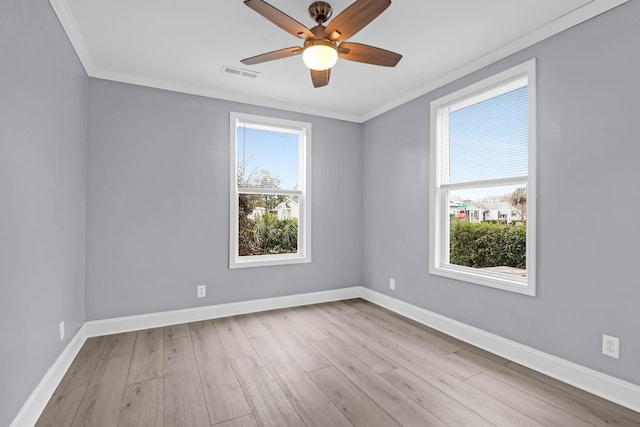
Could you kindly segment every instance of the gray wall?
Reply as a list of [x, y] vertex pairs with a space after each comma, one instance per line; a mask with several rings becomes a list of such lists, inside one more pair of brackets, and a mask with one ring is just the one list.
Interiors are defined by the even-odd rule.
[[[362, 127], [357, 124], [100, 80], [91, 79], [87, 159], [87, 319], [98, 319], [331, 289], [362, 284], [362, 159]], [[228, 270], [229, 184], [229, 111], [235, 111], [312, 122], [312, 263], [295, 265]], [[196, 299], [196, 283], [207, 284], [207, 298]]]
[[[636, 76], [640, 75], [640, 4], [634, 1], [361, 125], [87, 78], [46, 0], [6, 0], [0, 3], [0, 323], [5, 327], [0, 356], [0, 425], [8, 425], [49, 367], [85, 319], [95, 319], [315, 291], [363, 284], [439, 313], [640, 385], [640, 317], [637, 309], [640, 293], [634, 269], [640, 235], [634, 216], [640, 208], [636, 185], [640, 180], [636, 131], [638, 87]], [[532, 298], [428, 275], [428, 117], [430, 100], [533, 57], [538, 58], [538, 219], [538, 297]], [[228, 270], [228, 224], [229, 110], [313, 122], [313, 264], [234, 270]], [[622, 339], [621, 359], [617, 361], [600, 355], [600, 339], [603, 332]], [[208, 284], [208, 297], [195, 300], [195, 283]], [[57, 338], [59, 321], [66, 321], [67, 339], [60, 344]], [[397, 279], [397, 290], [391, 294], [387, 286], [389, 276]]]
[[[640, 297], [637, 275], [640, 200], [638, 196], [640, 145], [638, 140], [640, 53], [640, 2], [629, 2], [615, 9], [367, 122], [364, 127], [364, 262], [365, 284], [371, 288], [485, 330], [640, 385], [640, 312], [637, 307]], [[537, 256], [538, 296], [534, 298], [428, 275], [429, 101], [533, 57], [538, 59], [538, 251]], [[619, 337], [621, 341], [621, 358], [617, 360], [601, 355], [601, 337], [603, 333]], [[388, 291], [388, 277], [396, 278], [396, 292]]]
[[[84, 321], [85, 179], [85, 150], [88, 79], [47, 0], [3, 0], [0, 4], [0, 322], [3, 327], [2, 344], [0, 348], [0, 425], [7, 427], [42, 377]], [[67, 337], [63, 343], [58, 340], [58, 323], [65, 320]]]

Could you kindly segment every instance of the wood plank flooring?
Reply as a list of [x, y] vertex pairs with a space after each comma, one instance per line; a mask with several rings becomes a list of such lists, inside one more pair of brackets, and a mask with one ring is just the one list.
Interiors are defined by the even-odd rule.
[[352, 300], [230, 317], [88, 339], [74, 361], [40, 417], [37, 426], [121, 426], [178, 427], [309, 426], [329, 427], [354, 426], [560, 426], [640, 426], [640, 414], [607, 401], [450, 337], [365, 301]]

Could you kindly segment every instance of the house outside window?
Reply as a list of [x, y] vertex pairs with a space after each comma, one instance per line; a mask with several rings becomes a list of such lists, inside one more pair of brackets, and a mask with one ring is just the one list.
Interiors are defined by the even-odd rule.
[[[535, 296], [535, 146], [536, 142], [535, 59], [517, 66], [436, 100], [431, 103], [430, 262], [429, 273], [482, 285]], [[467, 214], [453, 215], [451, 207], [463, 206]]]
[[232, 112], [230, 116], [231, 163], [230, 174], [230, 247], [229, 268], [255, 267], [310, 262], [310, 166], [311, 124], [307, 123]]

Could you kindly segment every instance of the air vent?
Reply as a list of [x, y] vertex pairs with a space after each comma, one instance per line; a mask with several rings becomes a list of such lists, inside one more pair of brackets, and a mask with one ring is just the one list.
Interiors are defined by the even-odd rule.
[[224, 65], [221, 70], [221, 72], [237, 75], [250, 78], [256, 78], [260, 76], [260, 73], [258, 72], [247, 70], [242, 69], [226, 65]]

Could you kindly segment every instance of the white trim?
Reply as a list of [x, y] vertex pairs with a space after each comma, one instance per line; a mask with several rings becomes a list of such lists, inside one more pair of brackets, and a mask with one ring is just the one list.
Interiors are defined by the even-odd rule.
[[97, 68], [93, 59], [70, 9], [68, 2], [64, 0], [49, 0], [49, 1], [72, 45], [78, 57], [88, 76], [93, 76], [101, 70]]
[[476, 284], [493, 288], [531, 296], [535, 296], [535, 289], [532, 293], [526, 282], [527, 278], [523, 277], [508, 277], [503, 273], [495, 273], [474, 268], [459, 266], [451, 264], [447, 264], [429, 270], [430, 274], [457, 280], [464, 282]]
[[[503, 71], [477, 83], [467, 86], [457, 91], [440, 98], [443, 103], [450, 103], [449, 108], [449, 114], [476, 104], [486, 101], [495, 97], [521, 88], [528, 87], [528, 74], [526, 68], [522, 64], [513, 68], [525, 68], [519, 72], [514, 71], [514, 73], [509, 72], [511, 69]], [[497, 76], [505, 76], [501, 79]]]
[[537, 291], [537, 212], [537, 182], [538, 178], [537, 159], [537, 148], [538, 144], [537, 135], [538, 120], [537, 115], [537, 64], [534, 60], [528, 62], [528, 80], [529, 120], [528, 135], [529, 141], [528, 150], [528, 172], [529, 178], [526, 189], [527, 194], [526, 219], [527, 223], [526, 236], [526, 248], [527, 254], [526, 265], [528, 288], [528, 295], [536, 295]]
[[229, 269], [235, 269], [259, 267], [265, 267], [283, 265], [288, 265], [310, 263], [311, 259], [300, 254], [301, 253], [295, 254], [290, 254], [259, 255], [251, 256], [246, 256], [238, 257], [233, 263], [231, 259]]
[[471, 182], [462, 182], [451, 184], [441, 184], [440, 186], [442, 189], [451, 190], [461, 189], [478, 188], [494, 186], [498, 186], [520, 184], [526, 184], [529, 177], [523, 176], [517, 176], [519, 177], [514, 177], [495, 179], [480, 180]]
[[[397, 96], [387, 102], [379, 104], [367, 111], [356, 114], [337, 112], [331, 109], [296, 106], [295, 112], [359, 123], [363, 123], [383, 113], [399, 106], [504, 58], [627, 2], [629, 0], [594, 0], [509, 43], [474, 60], [446, 72], [440, 77]], [[87, 73], [91, 77], [190, 94], [278, 109], [292, 111], [291, 105], [266, 99], [260, 99], [247, 95], [240, 95], [227, 92], [222, 89], [211, 89], [175, 82], [107, 70], [97, 67], [90, 54], [66, 0], [49, 0]]]
[[[429, 273], [466, 282], [531, 296], [536, 296], [535, 270], [536, 266], [536, 196], [535, 192], [536, 170], [536, 91], [536, 60], [534, 58], [457, 90], [432, 101], [430, 105], [430, 159], [431, 173], [430, 186], [429, 226], [430, 234]], [[459, 188], [475, 188], [487, 185], [502, 185], [514, 182], [522, 182], [524, 177], [527, 190], [526, 265], [527, 276], [523, 278], [501, 273], [493, 273], [479, 269], [450, 264], [449, 259], [449, 209], [448, 190]], [[449, 117], [452, 112], [475, 104], [523, 87], [528, 88], [528, 177], [523, 176], [450, 184], [448, 180], [449, 138]]]
[[273, 194], [277, 195], [292, 196], [299, 196], [303, 194], [301, 190], [291, 190], [271, 188], [244, 187], [238, 187], [238, 193], [248, 194], [269, 195], [273, 195]]
[[278, 309], [356, 298], [362, 294], [362, 287], [357, 286], [331, 290], [223, 304], [179, 310], [160, 312], [85, 322], [44, 376], [29, 397], [9, 427], [25, 427], [35, 425], [38, 419], [87, 338], [92, 337], [133, 331], [203, 320]]
[[33, 391], [16, 416], [10, 426], [11, 427], [34, 426], [42, 412], [53, 395], [60, 382], [68, 370], [87, 337], [85, 324], [83, 325], [69, 342], [55, 361], [47, 371]]
[[229, 303], [171, 311], [153, 313], [85, 322], [87, 337], [98, 336], [146, 329], [171, 325], [205, 320], [278, 309], [356, 298], [362, 294], [361, 287], [350, 287], [316, 292]]
[[640, 386], [619, 379], [535, 349], [463, 323], [367, 288], [362, 287], [360, 297], [451, 336], [566, 383], [640, 413]]
[[402, 105], [425, 94], [429, 93], [445, 85], [468, 75], [548, 38], [597, 16], [625, 3], [630, 0], [594, 0], [545, 25], [519, 38], [468, 63], [445, 72], [442, 76], [431, 81], [424, 85], [419, 86], [384, 103], [378, 105], [371, 110], [361, 115], [361, 122], [365, 122], [392, 109]]
[[259, 98], [253, 95], [245, 95], [233, 93], [220, 88], [212, 89], [189, 84], [182, 83], [113, 71], [100, 69], [96, 69], [94, 73], [87, 73], [90, 77], [154, 88], [228, 101], [298, 113], [306, 114], [357, 123], [362, 123], [365, 121], [360, 114], [343, 113], [311, 106], [306, 107], [297, 105], [292, 107], [291, 103], [274, 101], [266, 98]]
[[[229, 209], [230, 213], [229, 224], [229, 269], [307, 263], [311, 262], [311, 169], [312, 161], [311, 157], [312, 123], [242, 113], [230, 111], [230, 202]], [[297, 253], [253, 256], [239, 256], [238, 225], [238, 198], [240, 193], [265, 194], [296, 195], [298, 202], [298, 236]], [[298, 190], [265, 189], [241, 187], [237, 187], [237, 145], [237, 131], [239, 123], [244, 123], [249, 128], [265, 130], [277, 130], [289, 133], [298, 137], [298, 169]]]
[[356, 298], [362, 298], [449, 335], [569, 384], [640, 413], [640, 386], [633, 384], [534, 349], [397, 299], [361, 286], [324, 291], [246, 301], [209, 306], [85, 322], [35, 388], [9, 427], [33, 426], [37, 420], [87, 338], [91, 337], [132, 331], [249, 313]]

